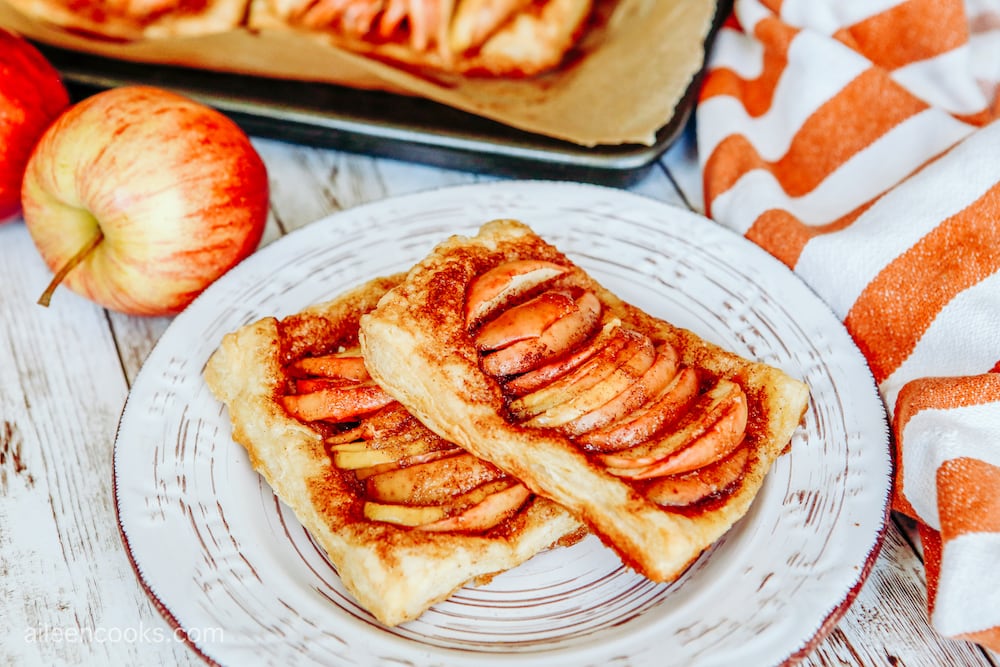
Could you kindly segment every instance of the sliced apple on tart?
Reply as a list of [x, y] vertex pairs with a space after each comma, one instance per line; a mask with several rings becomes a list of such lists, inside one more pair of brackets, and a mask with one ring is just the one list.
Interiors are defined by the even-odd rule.
[[227, 407], [233, 427], [233, 439], [247, 450], [252, 464], [328, 554], [347, 590], [381, 622], [392, 625], [412, 619], [465, 584], [478, 582], [517, 565], [541, 550], [575, 541], [585, 533], [580, 523], [562, 508], [533, 493], [503, 470], [470, 454], [430, 430], [370, 378], [357, 342], [358, 321], [400, 277], [376, 279], [339, 297], [283, 319], [266, 318], [226, 335], [204, 370], [208, 387]]
[[657, 581], [670, 581], [746, 513], [774, 460], [788, 447], [807, 405], [808, 387], [780, 370], [736, 355], [621, 301], [528, 227], [511, 219], [486, 223], [476, 236], [447, 238], [361, 319], [361, 344], [367, 368], [376, 382], [437, 434], [521, 480], [528, 489], [553, 500], [574, 513], [636, 570]]
[[[351, 426], [326, 439], [331, 460], [338, 469], [352, 472], [361, 484], [358, 495], [362, 498], [365, 519], [437, 531], [485, 532], [495, 527], [520, 509], [531, 495], [523, 486], [496, 467], [471, 455], [430, 431], [372, 382], [366, 371], [359, 350], [298, 359], [287, 367], [291, 375], [318, 374], [322, 377], [305, 379], [333, 381], [335, 385], [303, 394], [284, 394], [279, 401], [291, 415], [299, 419]], [[302, 404], [315, 394], [321, 394], [322, 405], [334, 405], [336, 409], [304, 413], [313, 419], [303, 419]], [[297, 378], [294, 385], [297, 390], [302, 387], [303, 379]], [[522, 491], [509, 491], [516, 484]]]

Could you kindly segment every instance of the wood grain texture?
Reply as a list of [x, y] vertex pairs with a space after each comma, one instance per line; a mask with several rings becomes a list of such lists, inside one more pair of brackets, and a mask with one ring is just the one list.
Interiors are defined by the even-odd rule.
[[830, 635], [802, 664], [815, 666], [840, 665], [931, 667], [946, 665], [991, 665], [983, 652], [973, 644], [940, 638], [929, 625], [925, 614], [919, 613], [925, 606], [925, 587], [922, 565], [896, 524], [890, 523], [880, 556], [871, 574], [842, 621]]
[[[67, 292], [59, 292], [48, 310], [34, 303], [50, 277], [22, 223], [0, 226], [0, 321], [5, 329], [0, 339], [0, 497], [0, 587], [0, 663], [8, 665], [109, 664], [192, 664], [191, 655], [183, 643], [169, 642], [152, 647], [140, 641], [140, 631], [166, 627], [137, 583], [121, 545], [114, 513], [110, 471], [115, 430], [128, 387], [105, 311]], [[125, 641], [125, 634], [135, 634], [136, 642]], [[120, 632], [123, 641], [110, 640]]]
[[[49, 310], [34, 304], [49, 277], [22, 224], [17, 221], [0, 227], [0, 555], [0, 664], [23, 665], [97, 664], [196, 665], [203, 661], [174, 636], [139, 584], [121, 544], [112, 500], [111, 457], [117, 423], [130, 386], [149, 352], [170, 322], [169, 318], [141, 319], [109, 313], [63, 290], [58, 292]], [[1000, 661], [969, 645], [940, 639], [927, 624], [924, 606], [925, 585], [919, 556], [893, 524], [867, 584], [832, 634], [802, 661], [808, 665], [999, 665]], [[392, 195], [486, 179], [476, 175], [256, 139], [255, 144], [269, 167], [272, 210], [263, 244], [333, 212]], [[683, 138], [633, 191], [701, 210], [700, 178], [691, 143]]]

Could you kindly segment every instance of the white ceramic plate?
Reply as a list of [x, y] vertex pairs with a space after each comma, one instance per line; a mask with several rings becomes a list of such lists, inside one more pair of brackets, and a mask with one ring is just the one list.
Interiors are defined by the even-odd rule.
[[[849, 606], [876, 556], [884, 528], [890, 485], [890, 461], [885, 413], [867, 366], [840, 322], [788, 269], [751, 243], [696, 214], [618, 190], [564, 183], [505, 182], [432, 191], [358, 207], [309, 225], [260, 250], [213, 285], [172, 323], [144, 364], [125, 406], [115, 447], [115, 487], [122, 534], [141, 581], [170, 622], [185, 631], [193, 648], [209, 661], [227, 665], [275, 664], [488, 666], [519, 659], [532, 666], [685, 665], [775, 664], [795, 661], [813, 647]], [[264, 316], [290, 314], [378, 275], [406, 269], [450, 233], [473, 233], [481, 222], [508, 216], [528, 223], [616, 293], [639, 306], [737, 352], [780, 367], [810, 384], [812, 401], [789, 454], [778, 460], [749, 513], [673, 585], [655, 585], [629, 571], [594, 538], [540, 555], [480, 588], [467, 587], [417, 620], [393, 629], [381, 626], [349, 597], [321, 550], [251, 468], [243, 449], [231, 441], [227, 414], [205, 387], [200, 372], [223, 334]]]

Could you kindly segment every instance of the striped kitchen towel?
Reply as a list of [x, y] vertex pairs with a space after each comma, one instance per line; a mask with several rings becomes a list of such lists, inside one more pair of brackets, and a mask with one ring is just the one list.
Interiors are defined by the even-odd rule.
[[931, 621], [940, 633], [1000, 650], [1000, 119], [1000, 0], [738, 0], [713, 47], [697, 113], [697, 136], [707, 215], [758, 243], [790, 267], [827, 302], [844, 323], [868, 361], [891, 418], [897, 464], [893, 508], [918, 520], [924, 545]]

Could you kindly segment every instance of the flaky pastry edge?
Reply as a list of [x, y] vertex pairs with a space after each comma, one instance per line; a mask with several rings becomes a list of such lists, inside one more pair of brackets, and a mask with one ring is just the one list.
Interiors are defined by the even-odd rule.
[[[578, 517], [631, 567], [654, 581], [672, 581], [746, 514], [774, 460], [788, 447], [808, 405], [808, 386], [779, 369], [741, 357], [625, 303], [519, 221], [499, 220], [485, 224], [474, 238], [455, 236], [441, 243], [361, 321], [361, 341], [368, 368], [374, 379], [432, 430], [525, 482], [533, 491], [555, 501]], [[526, 258], [550, 260], [571, 267], [576, 279], [593, 291], [612, 314], [628, 326], [676, 344], [682, 362], [719, 377], [735, 379], [746, 391], [750, 409], [747, 438], [753, 437], [747, 469], [741, 484], [722, 504], [693, 517], [662, 509], [620, 480], [593, 465], [569, 439], [551, 432], [518, 427], [505, 420], [503, 398], [498, 383], [481, 371], [472, 340], [464, 330], [465, 291], [475, 275], [502, 262]]]
[[[446, 599], [465, 584], [486, 582], [495, 574], [511, 568], [563, 540], [570, 542], [582, 534], [582, 526], [563, 509], [538, 496], [507, 525], [506, 534], [477, 536], [454, 533], [423, 533], [410, 529], [359, 519], [353, 504], [359, 502], [340, 477], [326, 451], [322, 436], [315, 430], [288, 415], [276, 400], [284, 380], [278, 319], [269, 316], [225, 335], [205, 367], [204, 378], [213, 395], [227, 407], [232, 425], [232, 439], [246, 450], [251, 464], [328, 554], [346, 589], [383, 624], [394, 625], [416, 618], [431, 606]], [[295, 316], [304, 334], [325, 321], [342, 324], [370, 308], [398, 278], [377, 278], [331, 301], [311, 306]]]

